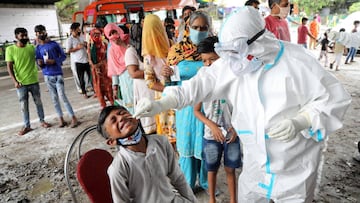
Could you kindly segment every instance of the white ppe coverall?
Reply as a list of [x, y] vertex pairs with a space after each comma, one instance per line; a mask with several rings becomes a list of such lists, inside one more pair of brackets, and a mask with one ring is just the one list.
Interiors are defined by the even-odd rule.
[[[352, 99], [336, 78], [323, 69], [316, 59], [307, 51], [298, 45], [277, 40], [270, 32], [266, 31], [258, 39], [248, 46], [246, 55], [248, 54], [258, 58], [264, 64], [250, 72], [244, 71], [243, 75], [235, 74], [230, 65], [234, 65], [233, 59], [221, 54], [219, 59], [208, 68], [202, 68], [192, 79], [183, 82], [181, 86], [165, 88], [163, 95], [176, 95], [176, 103], [174, 108], [180, 108], [203, 101], [210, 101], [216, 99], [225, 99], [233, 106], [232, 123], [238, 134], [243, 145], [243, 167], [238, 184], [238, 202], [244, 203], [259, 202], [263, 203], [271, 199], [277, 202], [311, 202], [313, 198], [319, 164], [323, 147], [328, 135], [342, 127], [342, 119]], [[224, 23], [219, 36], [220, 44], [230, 44], [241, 38], [251, 38], [265, 28], [265, 22], [257, 11], [250, 7], [242, 7], [230, 16]], [[286, 119], [290, 119], [304, 112], [308, 115], [311, 127], [301, 131], [291, 141], [284, 142], [267, 137], [268, 129]], [[239, 45], [234, 43], [234, 52]]]

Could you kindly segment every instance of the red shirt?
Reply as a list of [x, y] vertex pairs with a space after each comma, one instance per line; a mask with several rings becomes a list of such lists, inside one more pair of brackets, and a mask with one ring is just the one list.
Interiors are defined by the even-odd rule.
[[291, 41], [289, 29], [287, 21], [284, 19], [280, 19], [276, 17], [270, 15], [265, 18], [266, 26], [265, 25], [266, 29], [267, 29], [275, 35], [275, 37], [281, 40], [290, 42]]
[[300, 25], [298, 28], [298, 44], [306, 44], [307, 41], [308, 29], [305, 25]]

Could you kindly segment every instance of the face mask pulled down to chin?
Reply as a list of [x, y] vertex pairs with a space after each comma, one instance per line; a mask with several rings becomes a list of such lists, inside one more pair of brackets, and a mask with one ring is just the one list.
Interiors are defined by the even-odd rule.
[[131, 135], [125, 138], [119, 138], [116, 140], [117, 144], [117, 145], [128, 146], [135, 145], [139, 143], [141, 139], [142, 135], [142, 131], [141, 131], [140, 127], [138, 127], [134, 134]]

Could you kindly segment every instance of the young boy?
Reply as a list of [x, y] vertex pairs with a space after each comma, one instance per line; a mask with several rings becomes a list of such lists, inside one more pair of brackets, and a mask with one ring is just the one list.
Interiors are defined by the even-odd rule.
[[328, 59], [328, 54], [327, 56], [328, 50], [327, 52], [329, 40], [328, 39], [326, 31], [324, 34], [324, 37], [321, 41], [321, 50], [318, 60], [320, 61], [324, 55], [325, 59], [325, 62], [324, 67], [327, 67]]
[[[209, 196], [209, 203], [213, 203], [216, 202], [215, 196], [216, 178], [222, 155], [224, 152], [224, 163], [231, 203], [236, 203], [236, 187], [235, 168], [239, 168], [241, 165], [241, 159], [240, 142], [234, 129], [231, 125], [231, 111], [230, 107], [225, 100], [216, 100], [211, 102], [205, 102], [197, 104], [194, 108], [194, 112], [196, 117], [205, 124], [205, 129], [203, 143], [203, 152], [208, 172]], [[214, 44], [219, 41], [217, 37], [208, 37], [198, 45], [197, 50], [200, 54], [205, 66], [209, 66], [220, 57], [214, 52]], [[200, 111], [203, 106], [204, 114]]]
[[123, 106], [107, 106], [101, 111], [98, 121], [98, 130], [107, 141], [107, 145], [118, 146], [119, 150], [115, 156], [113, 161], [108, 170], [111, 187], [112, 196], [114, 202], [152, 202], [156, 203], [169, 202], [177, 202], [185, 203], [196, 202], [196, 199], [182, 172], [181, 171], [175, 158], [175, 152], [165, 136], [151, 135], [144, 135], [139, 121], [132, 117], [132, 115]]
[[[330, 69], [334, 68], [333, 67], [333, 64], [336, 63], [336, 69], [334, 70], [339, 71], [339, 66], [341, 62], [341, 59], [345, 49], [345, 46], [342, 44], [338, 42], [335, 42], [334, 50], [335, 58], [333, 62], [331, 63], [330, 64]], [[342, 28], [338, 31], [341, 32], [345, 32], [345, 30], [346, 29]]]
[[47, 36], [46, 28], [42, 25], [37, 25], [34, 30], [39, 43], [36, 48], [36, 56], [37, 64], [41, 67], [45, 82], [48, 88], [56, 111], [59, 117], [59, 127], [61, 128], [66, 126], [67, 124], [63, 118], [63, 114], [59, 100], [59, 96], [63, 101], [64, 105], [67, 111], [72, 119], [70, 126], [71, 128], [77, 127], [79, 123], [75, 115], [72, 107], [65, 93], [63, 73], [61, 68], [62, 62], [67, 58], [59, 44], [55, 42], [50, 40]]
[[298, 44], [302, 45], [306, 50], [307, 48], [307, 36], [308, 36], [314, 40], [316, 41], [316, 38], [312, 35], [307, 27], [308, 18], [304, 17], [302, 19], [302, 23], [298, 28]]

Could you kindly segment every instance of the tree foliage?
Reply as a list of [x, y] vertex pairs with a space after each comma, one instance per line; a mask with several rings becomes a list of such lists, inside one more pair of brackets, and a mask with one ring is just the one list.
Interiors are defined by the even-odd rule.
[[62, 21], [66, 22], [67, 21], [71, 21], [72, 15], [74, 12], [78, 10], [78, 1], [76, 0], [63, 0], [56, 2], [55, 5], [57, 9], [58, 14]]
[[349, 11], [349, 13], [354, 13], [352, 12], [360, 11], [360, 2], [358, 2], [351, 5], [353, 6], [350, 6]]
[[306, 14], [311, 14], [318, 13], [322, 8], [327, 7], [332, 7], [335, 5], [342, 5], [347, 1], [345, 0], [294, 0], [293, 2], [298, 4], [301, 11], [305, 11]]

